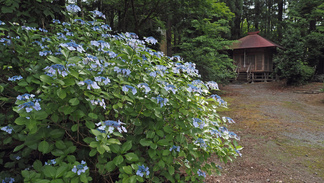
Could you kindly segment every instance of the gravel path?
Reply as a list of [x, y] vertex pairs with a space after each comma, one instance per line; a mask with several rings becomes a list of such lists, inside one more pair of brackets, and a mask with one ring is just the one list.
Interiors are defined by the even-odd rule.
[[245, 147], [242, 151], [243, 157], [237, 159], [223, 167], [223, 174], [221, 177], [211, 176], [207, 177], [207, 182], [288, 182], [297, 183], [302, 182], [311, 183], [315, 182], [320, 183], [324, 182], [324, 93], [318, 93], [319, 89], [323, 87], [323, 83], [312, 83], [308, 85], [300, 87], [282, 87], [282, 84], [273, 82], [274, 83], [233, 84], [227, 86], [221, 89], [225, 94], [221, 96], [229, 103], [229, 110], [220, 110], [219, 114], [232, 117], [237, 123], [228, 127], [241, 136], [240, 144]]

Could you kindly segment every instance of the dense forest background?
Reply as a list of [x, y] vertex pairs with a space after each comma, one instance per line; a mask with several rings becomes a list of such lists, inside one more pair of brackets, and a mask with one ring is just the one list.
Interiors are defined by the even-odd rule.
[[[7, 22], [15, 22], [26, 25], [47, 28], [52, 19], [64, 20], [64, 14], [60, 13], [66, 3], [75, 3], [80, 6], [83, 11], [79, 13], [79, 17], [86, 17], [85, 10], [92, 10], [97, 9], [105, 14], [107, 23], [111, 26], [113, 32], [133, 32], [142, 37], [154, 36], [165, 48], [164, 52], [169, 56], [177, 54], [183, 57], [187, 61], [196, 63], [202, 74], [203, 79], [209, 79], [222, 82], [233, 75], [233, 66], [232, 61], [223, 50], [234, 40], [241, 38], [251, 31], [260, 31], [260, 35], [279, 44], [286, 49], [278, 51], [280, 56], [276, 59], [277, 66], [276, 72], [283, 77], [290, 77], [295, 78], [291, 83], [301, 80], [307, 80], [316, 73], [321, 74], [324, 60], [324, 2], [320, 0], [194, 0], [77, 0], [0, 0], [1, 9], [0, 20]], [[154, 49], [161, 49], [157, 45]]]

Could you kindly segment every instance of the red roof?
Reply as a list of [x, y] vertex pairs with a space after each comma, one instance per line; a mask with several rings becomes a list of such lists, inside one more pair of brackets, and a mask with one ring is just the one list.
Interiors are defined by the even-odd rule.
[[274, 47], [276, 47], [283, 48], [279, 45], [274, 43], [259, 35], [257, 34], [261, 31], [256, 31], [258, 32], [249, 32], [248, 35], [238, 40], [238, 42], [233, 44], [231, 47], [233, 49], [238, 49], [255, 48]]

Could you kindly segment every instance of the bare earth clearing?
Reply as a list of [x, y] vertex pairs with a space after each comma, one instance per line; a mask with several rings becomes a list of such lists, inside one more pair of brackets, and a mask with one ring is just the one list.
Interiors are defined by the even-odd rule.
[[220, 89], [223, 91], [222, 98], [229, 102], [229, 109], [224, 111], [219, 111], [220, 115], [232, 117], [237, 123], [229, 126], [230, 130], [236, 132], [242, 139], [238, 142], [245, 148], [241, 151], [243, 156], [234, 160], [234, 162], [223, 165], [222, 176], [208, 176], [206, 182], [214, 183], [215, 182], [229, 183], [234, 182], [285, 182], [297, 183], [301, 182], [312, 183], [316, 182], [320, 183], [324, 182], [324, 93], [317, 92], [323, 87], [323, 83], [312, 83], [305, 86], [297, 87], [284, 87], [281, 83], [274, 82], [270, 83], [231, 84]]

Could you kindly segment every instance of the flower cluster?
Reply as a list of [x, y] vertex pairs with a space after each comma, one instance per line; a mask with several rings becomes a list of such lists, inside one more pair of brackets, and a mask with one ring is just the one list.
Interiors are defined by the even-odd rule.
[[145, 173], [146, 177], [147, 176], [150, 174], [149, 169], [150, 168], [143, 166], [145, 165], [138, 165], [138, 169], [136, 173], [136, 175], [143, 177]]
[[109, 120], [107, 120], [102, 122], [96, 123], [96, 126], [98, 126], [98, 130], [102, 132], [105, 132], [106, 128], [110, 134], [111, 132], [112, 134], [113, 128], [116, 128], [120, 133], [125, 132], [126, 134], [127, 130], [124, 126], [121, 126], [126, 123], [122, 123], [119, 119], [117, 123], [117, 121]]
[[51, 55], [53, 53], [50, 51], [45, 51], [47, 50], [43, 51], [40, 51], [39, 54], [40, 56], [44, 56]]
[[225, 127], [219, 127], [218, 131], [217, 129], [214, 129], [210, 130], [211, 135], [214, 135], [215, 134], [217, 138], [219, 137], [223, 137], [223, 136], [236, 139], [236, 140], [240, 140], [240, 137], [236, 134], [235, 133], [230, 131]]
[[129, 69], [120, 69], [119, 67], [115, 66], [114, 69], [115, 72], [120, 73], [121, 73], [126, 76], [129, 76], [131, 72]]
[[198, 128], [203, 129], [204, 125], [205, 127], [205, 122], [198, 118], [193, 118], [193, 123], [194, 127], [197, 127], [195, 128], [200, 127]]
[[72, 4], [71, 4], [66, 7], [67, 11], [72, 13], [76, 13], [81, 11], [81, 8], [79, 6]]
[[134, 96], [137, 92], [137, 91], [135, 87], [129, 85], [125, 85], [122, 87], [122, 91], [126, 93], [127, 91], [128, 93], [129, 89], [131, 89]]
[[168, 100], [167, 98], [163, 98], [159, 96], [155, 97], [157, 98], [153, 97], [155, 99], [157, 99], [157, 103], [161, 105], [159, 106], [162, 107], [165, 105], [167, 105], [165, 104], [169, 101]]
[[168, 150], [172, 151], [175, 150], [179, 152], [180, 152], [180, 146], [176, 146], [174, 145]]
[[96, 47], [99, 47], [99, 51], [103, 51], [105, 48], [109, 49], [110, 47], [109, 43], [106, 42], [102, 40], [98, 40], [100, 41], [90, 41], [90, 44]]
[[75, 51], [76, 50], [81, 53], [84, 52], [85, 52], [85, 51], [82, 46], [83, 45], [79, 45], [72, 41], [71, 42], [65, 43], [61, 43], [60, 46], [64, 48], [66, 48], [71, 51]]
[[18, 95], [17, 99], [17, 103], [19, 101], [26, 101], [26, 102], [19, 105], [19, 110], [23, 109], [24, 107], [26, 111], [28, 113], [32, 111], [33, 109], [37, 111], [41, 110], [40, 104], [39, 103], [40, 99], [35, 99], [34, 96], [36, 95], [32, 94], [24, 94], [22, 95]]
[[106, 19], [105, 15], [101, 12], [97, 10], [93, 10], [95, 11], [90, 11], [90, 13], [92, 13], [94, 17], [101, 17], [105, 19]]
[[86, 164], [86, 162], [82, 160], [80, 165], [76, 165], [73, 167], [72, 172], [77, 173], [79, 175], [82, 173], [86, 173], [84, 172], [89, 169], [88, 168], [85, 164]]
[[195, 143], [200, 145], [200, 147], [207, 147], [207, 145], [205, 141], [203, 140], [205, 139], [199, 138], [195, 141]]
[[3, 43], [3, 45], [10, 45], [11, 44], [11, 40], [6, 38], [1, 38], [0, 41], [0, 43]]
[[177, 90], [175, 86], [171, 84], [167, 84], [164, 88], [166, 91], [170, 91], [169, 90], [173, 92], [173, 94], [175, 94]]
[[10, 134], [12, 133], [13, 128], [10, 126], [6, 126], [4, 127], [3, 127], [0, 129]]
[[[195, 67], [197, 66], [195, 64], [190, 62], [187, 62], [183, 64], [179, 63], [175, 63], [175, 67], [172, 68], [173, 72], [179, 74], [180, 74], [180, 71], [187, 73], [190, 76], [195, 76], [200, 77], [199, 73], [198, 75], [198, 71]], [[179, 57], [175, 57], [176, 59], [181, 60], [181, 58]]]
[[151, 37], [144, 37], [144, 39], [146, 42], [154, 45], [158, 42], [155, 38]]
[[55, 65], [48, 66], [43, 69], [47, 72], [47, 75], [51, 76], [56, 75], [56, 73], [60, 74], [63, 78], [64, 77], [68, 75], [68, 72], [67, 67], [66, 69], [63, 65], [59, 64], [55, 64]]
[[89, 79], [88, 79], [84, 81], [80, 81], [78, 84], [82, 85], [87, 84], [87, 89], [90, 90], [92, 86], [93, 89], [100, 89], [100, 88], [96, 82]]
[[145, 83], [141, 83], [136, 86], [139, 88], [144, 88], [145, 90], [145, 92], [146, 94], [151, 91], [150, 86], [149, 88], [148, 84]]
[[226, 107], [227, 106], [227, 102], [224, 101], [221, 97], [216, 94], [212, 94], [214, 95], [211, 95], [211, 99], [212, 98], [219, 103], [220, 106], [225, 106]]
[[10, 177], [5, 177], [7, 178], [2, 179], [2, 183], [14, 183], [15, 181], [15, 179]]
[[198, 176], [201, 176], [206, 177], [206, 173], [204, 172], [200, 169], [197, 171]]
[[104, 99], [99, 100], [101, 99], [96, 99], [94, 100], [90, 100], [90, 103], [93, 105], [99, 105], [105, 109], [106, 109], [106, 105]]
[[23, 79], [23, 78], [20, 74], [19, 76], [15, 76], [11, 77], [8, 78], [8, 81], [14, 81]]
[[225, 122], [231, 123], [235, 123], [235, 122], [232, 118], [228, 117], [222, 117], [222, 120]]
[[95, 80], [95, 81], [104, 83], [106, 86], [109, 82], [110, 84], [110, 79], [107, 77], [106, 77], [99, 76], [94, 78]]
[[217, 89], [218, 91], [219, 88], [217, 83], [213, 81], [209, 81], [209, 83], [208, 81], [206, 85], [210, 88], [213, 89]]
[[55, 165], [56, 163], [56, 159], [53, 159], [48, 162], [45, 162], [45, 165]]

